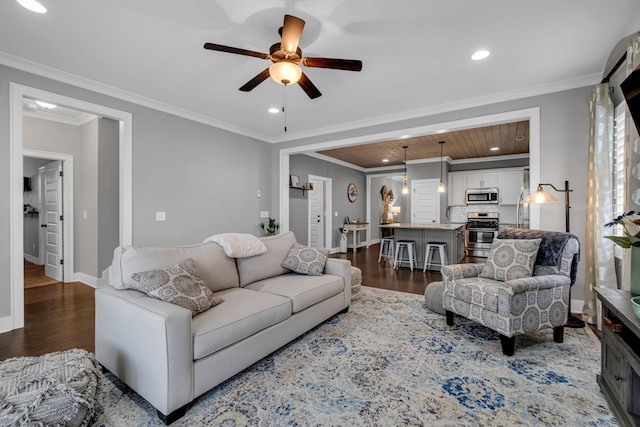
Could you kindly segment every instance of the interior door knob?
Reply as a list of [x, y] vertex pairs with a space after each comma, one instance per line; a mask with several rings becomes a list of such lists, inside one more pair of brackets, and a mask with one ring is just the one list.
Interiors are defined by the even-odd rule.
[[46, 228], [47, 226], [47, 224], [41, 224], [41, 228]]

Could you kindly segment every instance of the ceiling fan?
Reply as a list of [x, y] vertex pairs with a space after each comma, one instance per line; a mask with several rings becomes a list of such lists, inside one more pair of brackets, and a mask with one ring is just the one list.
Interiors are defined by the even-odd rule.
[[278, 30], [281, 37], [281, 42], [272, 45], [270, 49], [269, 54], [212, 43], [204, 43], [205, 49], [255, 57], [270, 60], [274, 63], [238, 89], [247, 92], [253, 89], [269, 77], [281, 84], [286, 85], [298, 83], [307, 95], [312, 99], [319, 97], [321, 93], [317, 88], [302, 71], [300, 64], [309, 67], [325, 68], [354, 71], [361, 71], [363, 61], [342, 59], [303, 57], [302, 52], [298, 45], [305, 23], [302, 19], [289, 15], [284, 15], [284, 25]]

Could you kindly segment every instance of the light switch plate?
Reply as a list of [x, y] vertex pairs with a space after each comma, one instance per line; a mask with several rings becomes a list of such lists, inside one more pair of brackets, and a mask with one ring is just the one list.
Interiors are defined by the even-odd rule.
[[261, 198], [262, 194], [263, 193], [259, 190], [257, 190], [256, 194], [257, 198]]
[[166, 212], [161, 211], [157, 211], [156, 214], [156, 221], [166, 221]]

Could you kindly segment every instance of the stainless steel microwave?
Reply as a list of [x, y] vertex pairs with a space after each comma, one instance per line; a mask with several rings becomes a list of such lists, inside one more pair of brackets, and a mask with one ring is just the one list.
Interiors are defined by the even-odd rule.
[[465, 195], [466, 204], [499, 204], [498, 189], [492, 187], [490, 188], [477, 188], [467, 189]]

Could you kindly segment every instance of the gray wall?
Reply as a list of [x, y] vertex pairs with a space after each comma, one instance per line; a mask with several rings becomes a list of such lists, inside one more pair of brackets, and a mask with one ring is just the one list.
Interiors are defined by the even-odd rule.
[[452, 164], [448, 166], [448, 171], [452, 172], [455, 171], [464, 171], [468, 170], [489, 169], [506, 168], [517, 167], [524, 167], [529, 165], [529, 158], [524, 158], [522, 159], [516, 159], [497, 161], [475, 162], [472, 163]]
[[371, 239], [374, 240], [381, 238], [380, 228], [376, 225], [382, 222], [383, 202], [380, 191], [383, 186], [387, 186], [387, 190], [392, 190], [394, 194], [394, 202], [390, 205], [402, 207], [399, 216], [400, 222], [409, 222], [409, 210], [405, 208], [406, 201], [408, 197], [402, 194], [402, 182], [386, 177], [371, 177], [371, 185], [368, 192], [371, 202]]
[[[4, 66], [0, 66], [0, 170], [5, 172], [0, 175], [0, 318], [9, 316], [11, 308], [9, 266], [10, 239], [9, 234], [10, 195], [9, 190], [9, 110], [10, 104], [9, 83], [13, 82], [132, 113], [133, 124], [133, 243], [143, 245], [177, 245], [198, 242], [213, 234], [232, 231], [259, 234], [259, 210], [271, 210], [272, 192], [272, 169], [273, 149], [270, 144], [118, 99], [79, 88]], [[166, 211], [167, 222], [155, 222], [155, 211]], [[262, 198], [257, 198], [256, 190], [262, 190]]]
[[[41, 186], [39, 176], [39, 168], [49, 163], [49, 160], [33, 158], [23, 158], [23, 176], [31, 178], [32, 191], [23, 193], [23, 198], [24, 204], [28, 204], [35, 208], [40, 212], [42, 210], [41, 201]], [[24, 227], [23, 231], [24, 249], [24, 253], [39, 259], [39, 252], [40, 244], [39, 240], [40, 230], [40, 220], [39, 215], [29, 214], [24, 216]]]
[[[312, 157], [303, 154], [290, 156], [290, 174], [299, 176], [301, 184], [307, 182], [309, 175], [316, 175], [332, 179], [332, 210], [331, 214], [332, 226], [332, 247], [339, 247], [339, 234], [338, 229], [343, 223], [346, 216], [355, 219], [359, 218], [364, 222], [366, 218], [366, 199], [367, 193], [365, 188], [366, 182], [364, 173], [339, 165]], [[290, 230], [294, 232], [298, 242], [308, 244], [308, 191], [303, 195], [301, 190], [289, 190], [290, 204]], [[351, 203], [347, 197], [347, 188], [350, 183], [354, 183], [358, 190], [358, 196], [355, 202]], [[338, 216], [334, 216], [337, 210]]]
[[114, 249], [119, 245], [119, 122], [106, 118], [99, 118], [98, 123], [97, 143], [98, 149], [97, 192], [99, 196], [97, 203], [98, 214], [97, 219], [97, 277], [101, 276], [103, 271], [111, 264]]

